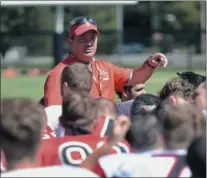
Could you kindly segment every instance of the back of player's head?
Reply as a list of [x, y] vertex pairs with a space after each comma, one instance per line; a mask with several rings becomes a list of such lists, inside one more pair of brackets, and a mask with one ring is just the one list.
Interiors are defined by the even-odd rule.
[[193, 84], [193, 85], [195, 88], [199, 86], [200, 84], [206, 80], [206, 77], [202, 75], [189, 71], [186, 72], [178, 73], [176, 73], [176, 74], [183, 79], [187, 80], [189, 83]]
[[164, 139], [166, 143], [166, 147], [169, 149], [186, 149], [194, 138], [203, 134], [206, 132], [206, 120], [202, 112], [192, 105], [190, 104], [182, 105], [164, 104], [158, 113], [158, 118], [162, 121], [163, 127], [163, 133]]
[[84, 128], [86, 129], [85, 131], [87, 132], [87, 128], [93, 123], [97, 120], [97, 116], [98, 116], [96, 103], [94, 99], [90, 96], [84, 92], [74, 91], [70, 92], [64, 96], [62, 106], [62, 114], [59, 119], [63, 126], [69, 129], [73, 130], [82, 128], [82, 131], [84, 131], [83, 127]]
[[113, 119], [117, 117], [117, 111], [115, 103], [108, 99], [106, 98], [100, 97], [95, 99], [97, 105], [98, 115], [101, 116], [107, 116], [112, 118]]
[[3, 99], [1, 102], [1, 120], [0, 127], [1, 143], [1, 147], [5, 155], [6, 160], [8, 169], [13, 169], [18, 163], [24, 159], [33, 160], [35, 157], [36, 149], [38, 148], [41, 138], [46, 122], [46, 115], [43, 107], [39, 103], [29, 99], [23, 99]]
[[194, 88], [193, 84], [190, 83], [186, 80], [179, 77], [175, 77], [167, 82], [164, 86], [159, 93], [159, 98], [163, 100], [168, 99], [168, 97], [172, 95], [180, 97], [185, 99], [186, 100], [192, 100], [193, 98], [194, 92]]
[[150, 149], [154, 149], [158, 146], [160, 146], [162, 145], [158, 145], [161, 133], [161, 126], [156, 117], [156, 116], [149, 113], [141, 113], [143, 114], [138, 114], [137, 113], [136, 118], [133, 119], [132, 122], [131, 126], [126, 136], [126, 140], [129, 142], [132, 147], [138, 151], [148, 150]]
[[134, 116], [135, 118], [138, 113], [142, 114], [140, 113], [150, 112], [156, 108], [160, 103], [161, 101], [159, 97], [151, 94], [144, 94], [140, 95], [135, 98], [131, 108], [131, 112], [130, 115], [132, 120]]
[[[79, 90], [84, 91], [88, 93], [89, 93], [92, 87], [92, 73], [88, 66], [86, 64], [77, 62], [79, 63], [74, 63], [69, 65], [64, 68], [61, 77], [61, 91], [65, 88], [63, 87], [68, 87], [73, 90]], [[68, 86], [65, 86], [66, 85]]]
[[187, 155], [186, 157], [187, 163], [189, 166], [192, 172], [192, 177], [195, 178], [206, 178], [206, 135], [199, 137], [194, 140], [193, 141], [190, 146], [189, 146]]

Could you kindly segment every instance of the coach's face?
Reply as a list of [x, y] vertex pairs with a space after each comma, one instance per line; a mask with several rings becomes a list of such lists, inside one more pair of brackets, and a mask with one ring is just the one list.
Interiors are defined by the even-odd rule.
[[97, 45], [98, 39], [96, 31], [90, 30], [80, 35], [74, 36], [74, 37], [71, 41], [71, 46], [72, 54], [77, 58], [83, 62], [85, 63], [89, 63], [93, 58], [95, 55], [97, 49]]

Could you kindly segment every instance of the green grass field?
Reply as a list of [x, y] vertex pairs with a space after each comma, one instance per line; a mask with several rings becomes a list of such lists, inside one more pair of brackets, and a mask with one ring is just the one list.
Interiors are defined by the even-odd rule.
[[[44, 87], [44, 83], [46, 78], [46, 76], [34, 77], [21, 76], [19, 77], [13, 78], [9, 78], [1, 77], [1, 96], [2, 98], [9, 97], [27, 97], [32, 98], [38, 100], [43, 96]], [[176, 76], [176, 72], [181, 72], [184, 70], [174, 70], [158, 69], [153, 75], [147, 82], [146, 85], [146, 89], [147, 93], [151, 93], [154, 94], [163, 86], [166, 81], [175, 76]], [[205, 75], [205, 70], [203, 69], [201, 70], [195, 70], [193, 71], [204, 75]]]

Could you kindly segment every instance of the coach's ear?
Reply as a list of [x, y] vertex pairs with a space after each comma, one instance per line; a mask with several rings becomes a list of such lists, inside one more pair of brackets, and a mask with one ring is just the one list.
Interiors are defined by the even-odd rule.
[[64, 82], [63, 85], [63, 89], [68, 89], [68, 85], [67, 82]]
[[72, 44], [73, 39], [68, 38], [68, 43], [71, 44]]
[[169, 99], [170, 104], [176, 104], [177, 102], [176, 101], [176, 97], [172, 95], [171, 96], [170, 94]]

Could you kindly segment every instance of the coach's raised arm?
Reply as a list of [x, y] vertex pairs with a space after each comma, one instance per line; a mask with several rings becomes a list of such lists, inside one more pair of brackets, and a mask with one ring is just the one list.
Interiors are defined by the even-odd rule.
[[44, 90], [44, 102], [45, 106], [56, 105], [61, 105], [62, 101], [60, 90], [60, 78], [63, 68], [67, 65], [71, 64], [75, 62], [82, 62], [89, 65], [88, 66], [91, 70], [93, 74], [93, 85], [91, 91], [91, 96], [96, 97], [101, 96], [114, 101], [115, 96], [115, 92], [124, 92], [123, 86], [132, 86], [138, 83], [143, 83], [148, 80], [151, 76], [154, 70], [158, 66], [162, 66], [166, 67], [167, 63], [167, 58], [162, 53], [157, 53], [147, 59], [142, 66], [136, 69], [121, 68], [103, 60], [96, 60], [94, 56], [95, 56], [97, 48], [98, 38], [99, 34], [96, 20], [91, 18], [88, 19], [84, 17], [79, 17], [71, 21], [69, 31], [69, 37], [68, 42], [71, 47], [71, 53], [53, 69], [48, 76], [45, 83]]

